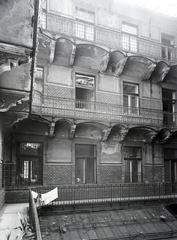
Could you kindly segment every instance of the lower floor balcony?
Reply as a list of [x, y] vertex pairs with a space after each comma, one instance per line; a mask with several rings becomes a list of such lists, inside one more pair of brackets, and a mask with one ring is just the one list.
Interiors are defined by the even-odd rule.
[[[140, 107], [132, 107], [116, 104], [110, 104], [106, 103], [94, 102], [82, 100], [77, 100], [64, 98], [48, 97], [50, 96], [43, 97], [39, 94], [38, 96], [36, 95], [32, 105], [32, 113], [42, 116], [48, 116], [57, 117], [78, 119], [98, 121], [115, 122], [131, 124], [149, 125], [160, 126], [176, 126], [176, 121], [177, 113], [173, 112], [169, 112], [161, 110], [160, 102], [155, 104], [159, 106], [159, 109], [155, 109], [143, 107], [139, 106]], [[142, 98], [140, 102], [144, 101]]]

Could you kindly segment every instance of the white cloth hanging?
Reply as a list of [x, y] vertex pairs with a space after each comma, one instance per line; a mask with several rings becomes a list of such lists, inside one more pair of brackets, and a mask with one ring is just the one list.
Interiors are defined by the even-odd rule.
[[31, 191], [33, 198], [36, 199], [38, 195], [36, 192], [32, 191]]
[[52, 190], [49, 192], [42, 194], [41, 195], [41, 201], [45, 204], [47, 204], [51, 202], [57, 198], [58, 198], [58, 189], [56, 186], [56, 188]]

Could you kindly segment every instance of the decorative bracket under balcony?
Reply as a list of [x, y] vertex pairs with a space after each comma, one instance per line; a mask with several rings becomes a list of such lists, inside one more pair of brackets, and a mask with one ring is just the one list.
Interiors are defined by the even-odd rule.
[[49, 132], [49, 136], [53, 137], [54, 135], [55, 125], [55, 121], [53, 119], [49, 126], [50, 127]]
[[2, 90], [4, 91], [0, 91], [0, 112], [6, 112], [11, 108], [18, 105], [18, 104], [22, 104], [23, 101], [28, 101], [29, 99], [29, 93], [23, 93], [18, 91], [14, 91]]
[[8, 111], [7, 113], [4, 113], [3, 118], [3, 123], [5, 127], [9, 127], [13, 125], [18, 122], [28, 118], [29, 114], [28, 112], [12, 112]]
[[31, 62], [30, 61], [30, 56], [32, 52], [32, 49], [29, 49], [24, 47], [18, 46], [2, 43], [0, 43], [0, 74], [1, 74], [6, 71], [10, 71], [13, 67], [17, 67], [22, 64]]
[[120, 76], [122, 73], [125, 65], [128, 58], [129, 57], [124, 57], [116, 64], [114, 74], [115, 72], [115, 76]]
[[74, 138], [76, 127], [76, 123], [74, 122], [70, 124], [69, 138]]
[[168, 129], [162, 129], [159, 133], [157, 140], [158, 143], [160, 144], [164, 144], [168, 141], [171, 136], [172, 136], [173, 132]]
[[111, 127], [106, 128], [108, 129], [103, 129], [102, 132], [103, 137], [102, 135], [102, 141], [106, 141], [111, 131]]

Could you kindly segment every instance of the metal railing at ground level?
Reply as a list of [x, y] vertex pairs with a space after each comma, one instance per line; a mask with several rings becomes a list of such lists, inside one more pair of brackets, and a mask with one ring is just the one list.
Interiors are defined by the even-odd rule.
[[37, 240], [42, 240], [42, 238], [41, 234], [39, 221], [37, 212], [36, 205], [34, 201], [34, 199], [31, 193], [31, 191], [29, 188], [29, 216], [30, 224], [32, 225], [34, 233], [35, 233], [36, 239]]
[[[69, 185], [50, 186], [32, 187], [31, 190], [38, 194], [38, 198], [41, 199], [41, 195], [50, 191], [57, 187], [58, 194], [58, 198], [47, 205], [55, 205], [55, 206], [83, 204], [98, 203], [104, 203], [123, 202], [155, 200], [172, 199], [177, 199], [177, 182], [173, 183], [140, 183], [120, 184], [92, 185]], [[40, 207], [45, 205], [45, 203], [39, 200], [37, 205]]]

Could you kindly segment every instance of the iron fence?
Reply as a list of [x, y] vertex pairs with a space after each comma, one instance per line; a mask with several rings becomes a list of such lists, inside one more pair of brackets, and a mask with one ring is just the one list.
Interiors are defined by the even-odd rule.
[[109, 203], [117, 202], [150, 200], [154, 200], [169, 199], [169, 198], [176, 199], [177, 197], [177, 182], [173, 183], [154, 183], [150, 184], [140, 183], [122, 184], [94, 185], [80, 185], [50, 186], [32, 187], [31, 190], [38, 194], [39, 199], [38, 200], [39, 207], [40, 207], [46, 204], [39, 200], [42, 194], [49, 192], [53, 189], [57, 187], [58, 194], [58, 198], [47, 205], [70, 205], [81, 204], [98, 203], [111, 202]]
[[6, 189], [27, 189], [29, 185], [30, 186], [42, 185], [42, 179], [38, 179], [38, 181], [31, 181], [30, 178], [25, 179], [20, 172], [19, 175], [17, 169], [17, 164], [16, 164], [12, 162], [8, 162], [4, 164], [4, 174], [3, 185], [4, 185]]

